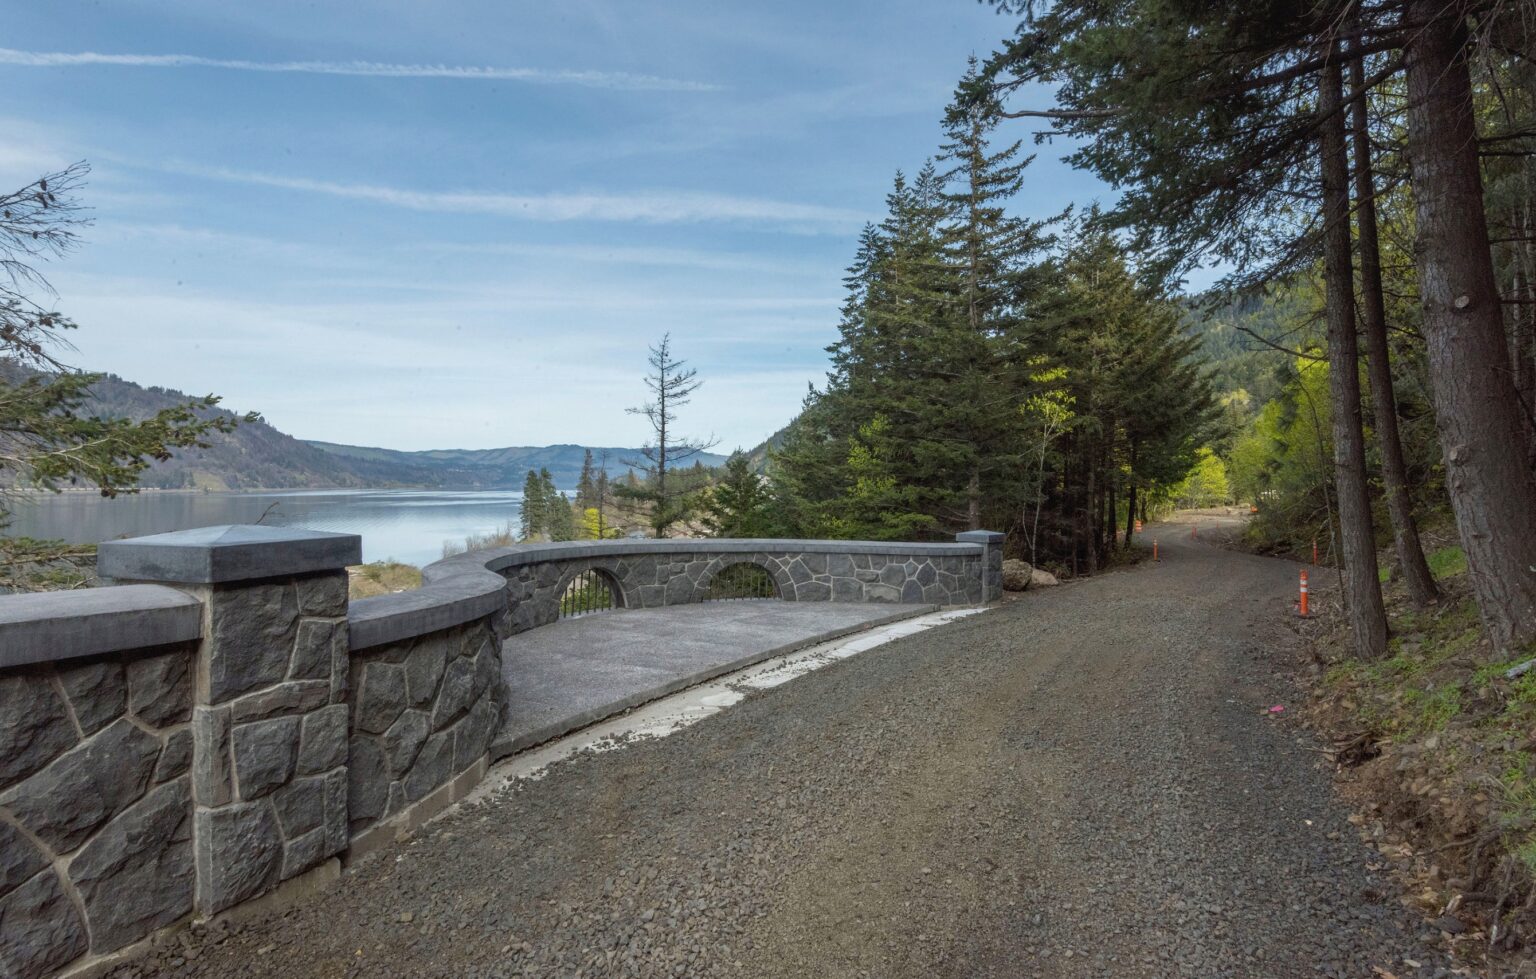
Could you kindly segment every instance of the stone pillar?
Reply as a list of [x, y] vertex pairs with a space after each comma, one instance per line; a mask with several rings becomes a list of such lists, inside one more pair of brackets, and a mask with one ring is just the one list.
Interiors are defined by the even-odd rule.
[[348, 680], [347, 565], [360, 563], [359, 536], [253, 525], [208, 528], [102, 543], [97, 561], [100, 575], [122, 582], [158, 582], [176, 587], [202, 600], [204, 623], [197, 656], [192, 718], [195, 904], [200, 915], [211, 915], [262, 894], [341, 852], [347, 845]]
[[956, 536], [957, 542], [983, 545], [981, 603], [985, 604], [1000, 599], [1003, 593], [1002, 580], [1003, 547], [1006, 535], [1002, 533], [982, 530], [960, 532]]

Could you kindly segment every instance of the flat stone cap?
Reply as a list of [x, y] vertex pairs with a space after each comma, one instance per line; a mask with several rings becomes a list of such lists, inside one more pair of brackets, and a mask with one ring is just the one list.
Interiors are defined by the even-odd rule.
[[956, 542], [988, 544], [1001, 544], [1006, 538], [1005, 534], [998, 532], [983, 530], [973, 530], [956, 533]]
[[358, 535], [259, 525], [224, 525], [100, 543], [96, 568], [101, 576], [122, 581], [153, 581], [203, 584], [226, 583], [338, 570], [361, 563], [361, 539]]

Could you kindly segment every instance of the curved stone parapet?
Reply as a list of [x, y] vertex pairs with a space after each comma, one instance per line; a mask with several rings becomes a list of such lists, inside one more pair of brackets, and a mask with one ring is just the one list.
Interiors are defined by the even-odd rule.
[[251, 525], [210, 528], [103, 543], [98, 566], [111, 587], [40, 595], [0, 595], [0, 974], [36, 979], [114, 961], [190, 915], [209, 917], [277, 891], [296, 893], [462, 797], [485, 775], [508, 701], [501, 653], [507, 636], [557, 620], [565, 589], [580, 575], [598, 572], [620, 608], [648, 608], [704, 601], [720, 572], [742, 563], [764, 570], [782, 600], [974, 605], [1000, 595], [1002, 535], [970, 531], [954, 544], [781, 540], [633, 540], [520, 545], [467, 553], [429, 565], [418, 590], [349, 603], [345, 567], [361, 562], [357, 536]]

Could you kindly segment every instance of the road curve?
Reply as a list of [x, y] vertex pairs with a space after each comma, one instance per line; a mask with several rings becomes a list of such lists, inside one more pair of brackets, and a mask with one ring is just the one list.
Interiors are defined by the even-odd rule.
[[1028, 595], [989, 612], [895, 642], [764, 692], [671, 737], [577, 759], [432, 823], [412, 841], [361, 863], [333, 889], [288, 912], [231, 929], [197, 927], [118, 976], [742, 976], [746, 977], [1299, 976], [1449, 975], [1426, 925], [1401, 906], [1346, 820], [1304, 731], [1266, 709], [1293, 696], [1284, 674], [1296, 566], [1188, 540], [1188, 524], [1154, 526], [1164, 561]]

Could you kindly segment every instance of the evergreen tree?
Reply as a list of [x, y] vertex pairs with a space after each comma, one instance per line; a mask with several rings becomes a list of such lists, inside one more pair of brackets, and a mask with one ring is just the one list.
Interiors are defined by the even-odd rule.
[[562, 492], [553, 494], [549, 501], [549, 536], [552, 541], [563, 542], [578, 539], [578, 529], [572, 501]]
[[[98, 417], [90, 412], [91, 388], [103, 375], [75, 371], [59, 361], [56, 351], [67, 346], [63, 334], [77, 326], [47, 302], [53, 291], [36, 265], [63, 255], [78, 243], [78, 229], [85, 223], [75, 196], [90, 168], [83, 162], [0, 196], [0, 486], [28, 485], [51, 492], [82, 481], [109, 497], [132, 491], [153, 460], [168, 460], [175, 449], [206, 446], [206, 436], [258, 419], [254, 412], [238, 419], [208, 413], [220, 400], [210, 395], [136, 419]], [[83, 576], [60, 567], [80, 556], [80, 549], [62, 542], [0, 536], [0, 591], [83, 585]], [[8, 525], [10, 509], [0, 493], [0, 531]]]
[[539, 473], [531, 469], [526, 474], [522, 495], [519, 536], [524, 541], [536, 540], [546, 531], [547, 525], [544, 494]]
[[649, 506], [649, 520], [656, 537], [665, 537], [669, 528], [689, 516], [698, 487], [673, 476], [679, 465], [716, 444], [715, 440], [691, 440], [680, 435], [676, 427], [678, 411], [690, 403], [692, 395], [702, 384], [695, 369], [686, 367], [686, 362], [673, 357], [669, 333], [656, 345], [651, 347], [648, 359], [651, 371], [644, 380], [653, 400], [627, 411], [645, 418], [652, 428], [654, 437], [641, 451], [642, 458], [625, 464], [646, 474], [646, 480], [632, 487], [622, 487], [620, 493]]
[[585, 450], [577, 486], [575, 503], [578, 508], [584, 510], [595, 505], [596, 488], [594, 475], [593, 454], [590, 448]]
[[773, 498], [763, 477], [753, 471], [746, 455], [739, 448], [727, 461], [722, 479], [711, 489], [703, 505], [705, 525], [713, 536], [727, 538], [761, 538], [777, 536], [779, 529]]

